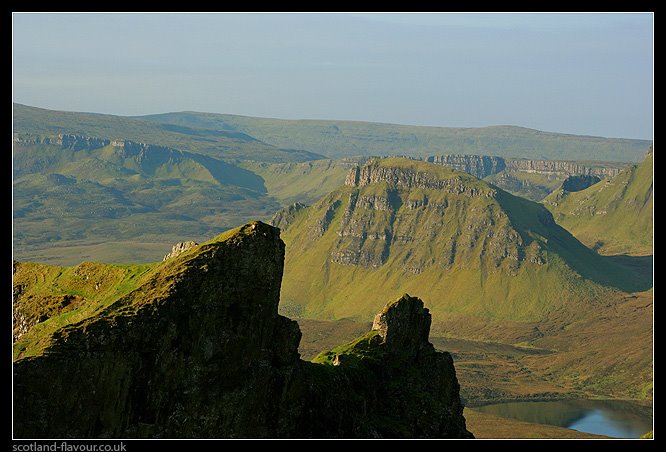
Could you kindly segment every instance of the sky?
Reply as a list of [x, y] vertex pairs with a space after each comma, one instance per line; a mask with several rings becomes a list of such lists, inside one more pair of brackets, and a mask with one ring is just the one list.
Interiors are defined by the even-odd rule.
[[138, 14], [42, 14], [13, 13], [13, 101], [49, 109], [128, 115], [142, 115], [186, 110], [291, 119], [337, 119], [453, 127], [478, 127], [492, 125], [515, 125], [547, 131], [598, 136], [653, 139], [654, 16], [650, 14]]

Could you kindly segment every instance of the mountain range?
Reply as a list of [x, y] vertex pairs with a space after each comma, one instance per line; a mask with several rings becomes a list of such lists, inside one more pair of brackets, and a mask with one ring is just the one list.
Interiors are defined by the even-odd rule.
[[[298, 434], [338, 436], [349, 436], [350, 431], [382, 436], [408, 436], [395, 421], [406, 417], [426, 436], [467, 436], [449, 366], [433, 350], [450, 350], [463, 402], [571, 397], [622, 398], [649, 404], [653, 397], [652, 349], [653, 313], [653, 152], [647, 141], [572, 136], [504, 126], [474, 129], [433, 128], [339, 121], [291, 121], [189, 112], [133, 117], [51, 111], [15, 104], [13, 146], [14, 357], [25, 385], [19, 389], [21, 403], [42, 414], [19, 421], [28, 437], [61, 408], [44, 409], [52, 386], [39, 383], [56, 368], [67, 369], [57, 386], [63, 395], [89, 383], [89, 373], [104, 375], [107, 361], [121, 362], [132, 385], [111, 370], [104, 386], [122, 388], [122, 403], [151, 410], [117, 410], [115, 390], [104, 391], [91, 413], [56, 425], [76, 436], [167, 436], [176, 431], [192, 436], [219, 433], [291, 436]], [[181, 400], [170, 390], [178, 385], [159, 364], [170, 349], [185, 350], [196, 362], [174, 366], [182, 377], [196, 382], [193, 399]], [[270, 407], [263, 432], [252, 431], [252, 408], [229, 402], [229, 394], [247, 394], [246, 379], [261, 394], [249, 405]], [[416, 332], [397, 341], [410, 352], [387, 350], [388, 334], [372, 322], [377, 311]], [[221, 401], [200, 412], [208, 383], [216, 387], [221, 365], [237, 389], [214, 392]], [[435, 363], [446, 391], [430, 402], [416, 393], [429, 393], [427, 363]], [[432, 402], [454, 407], [453, 417], [420, 425], [418, 410], [433, 410]], [[231, 406], [243, 414], [233, 426], [217, 417]], [[356, 417], [362, 398], [371, 401], [374, 417]], [[387, 378], [384, 393], [368, 382]], [[269, 220], [278, 230], [256, 221], [232, 230], [249, 220]], [[85, 370], [66, 357], [71, 353], [85, 363]], [[199, 417], [189, 424], [182, 407]], [[164, 391], [149, 383], [155, 379], [166, 382]], [[421, 370], [403, 375], [401, 365]], [[300, 329], [276, 313], [298, 320]], [[263, 325], [258, 338], [251, 330], [255, 324]], [[204, 378], [188, 369], [207, 369]], [[78, 403], [91, 402], [83, 392]], [[172, 243], [182, 241], [164, 258]], [[207, 336], [221, 339], [210, 346]]]
[[[13, 188], [14, 210], [14, 254], [17, 259], [72, 265], [84, 260], [149, 262], [161, 258], [167, 245], [186, 238], [200, 242], [220, 231], [253, 219], [268, 220], [278, 208], [296, 202], [310, 204], [342, 185], [349, 167], [367, 160], [369, 152], [390, 153], [408, 130], [421, 145], [418, 152], [399, 146], [402, 154], [470, 150], [538, 157], [556, 141], [559, 149], [574, 148], [586, 150], [587, 154], [633, 161], [634, 149], [643, 143], [639, 140], [593, 139], [586, 137], [531, 132], [526, 142], [524, 129], [437, 129], [396, 125], [397, 135], [387, 125], [345, 122], [340, 127], [355, 131], [327, 141], [326, 150], [335, 145], [342, 153], [325, 151], [331, 156], [360, 154], [333, 161], [311, 150], [292, 150], [308, 146], [321, 130], [312, 122], [275, 121], [293, 141], [283, 148], [268, 130], [276, 130], [268, 120], [220, 115], [181, 113], [136, 118], [86, 113], [60, 112], [14, 104]], [[506, 160], [505, 169], [485, 175], [487, 180], [512, 192], [538, 201], [554, 189], [569, 175], [584, 171], [597, 171], [604, 177], [626, 165], [618, 162], [593, 163], [555, 162], [536, 160]], [[470, 135], [479, 134], [502, 145], [498, 147], [465, 147]], [[446, 163], [471, 170], [480, 156], [466, 155]], [[367, 149], [347, 145], [345, 140], [358, 141], [365, 132]], [[443, 148], [433, 136], [454, 144]], [[533, 143], [534, 150], [527, 152], [526, 143]], [[249, 135], [250, 128], [262, 139]], [[572, 155], [560, 152], [551, 155]]]

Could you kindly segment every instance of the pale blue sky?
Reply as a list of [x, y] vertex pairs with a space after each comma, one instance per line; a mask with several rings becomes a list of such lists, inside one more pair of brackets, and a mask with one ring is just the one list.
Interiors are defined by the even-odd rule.
[[13, 101], [46, 108], [129, 115], [188, 110], [270, 117], [365, 120], [406, 124], [465, 127], [507, 124], [558, 132], [616, 137], [652, 139], [653, 135], [653, 14], [435, 14], [13, 14]]

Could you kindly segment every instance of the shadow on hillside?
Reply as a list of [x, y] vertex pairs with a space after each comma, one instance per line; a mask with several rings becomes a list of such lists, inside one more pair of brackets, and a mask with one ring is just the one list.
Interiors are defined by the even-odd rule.
[[650, 285], [644, 289], [646, 290], [653, 287], [653, 255], [643, 256], [614, 255], [612, 256], [602, 256], [603, 259], [625, 269], [636, 277], [640, 281], [642, 285]]
[[546, 240], [548, 250], [557, 254], [563, 259], [570, 268], [584, 278], [605, 286], [613, 287], [629, 293], [649, 290], [652, 286], [652, 269], [651, 256], [642, 257], [624, 256], [602, 256], [579, 241], [568, 231], [555, 222], [552, 215], [543, 205], [515, 196], [500, 190], [495, 197], [509, 217], [513, 226], [520, 234], [526, 246], [532, 242], [534, 233], [543, 236]]

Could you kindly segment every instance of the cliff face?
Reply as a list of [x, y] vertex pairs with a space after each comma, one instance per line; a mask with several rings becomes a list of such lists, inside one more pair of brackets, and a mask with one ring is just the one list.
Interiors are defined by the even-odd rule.
[[196, 437], [467, 437], [453, 365], [449, 354], [435, 352], [427, 341], [428, 313], [417, 300], [408, 297], [390, 307], [377, 337], [416, 336], [398, 342], [377, 340], [367, 347], [368, 357], [351, 366], [301, 362], [297, 351], [300, 335], [297, 323], [277, 314], [285, 248], [277, 229], [261, 223], [250, 223], [156, 265], [138, 280], [137, 287], [79, 322], [67, 324], [65, 317], [55, 316], [43, 322], [64, 322], [53, 334], [42, 337], [36, 326], [23, 333], [23, 342], [33, 340], [32, 355], [18, 359], [14, 365], [14, 433], [15, 437]]
[[464, 171], [471, 174], [480, 179], [484, 178], [490, 175], [498, 173], [506, 168], [506, 162], [504, 158], [493, 156], [471, 155], [442, 155], [440, 156], [431, 156], [426, 159], [428, 162], [451, 167], [459, 171]]
[[447, 166], [460, 171], [465, 171], [479, 178], [484, 178], [505, 171], [516, 171], [548, 175], [570, 176], [575, 175], [598, 176], [602, 178], [614, 177], [627, 165], [611, 163], [585, 164], [573, 161], [526, 159], [504, 158], [495, 156], [473, 155], [442, 155], [426, 157], [427, 162]]
[[502, 189], [534, 201], [540, 201], [556, 189], [569, 177], [590, 178], [610, 178], [618, 174], [627, 164], [612, 162], [582, 162], [568, 161], [506, 158], [477, 155], [442, 155], [427, 157], [427, 161], [432, 163], [450, 167], [459, 171], [463, 171], [485, 180]]
[[514, 159], [507, 159], [507, 168], [509, 169], [541, 174], [559, 174], [567, 176], [574, 175], [580, 175], [597, 176], [605, 178], [613, 177], [621, 172], [622, 167], [610, 166], [590, 166], [570, 161], [546, 160]]
[[[406, 162], [402, 159], [372, 160], [363, 166], [350, 170], [342, 200], [330, 203], [321, 219], [310, 227], [309, 237], [321, 237], [329, 228], [337, 211], [342, 210], [336, 234], [339, 238], [337, 245], [330, 255], [331, 262], [347, 266], [377, 268], [386, 264], [391, 255], [404, 250], [408, 254], [401, 262], [400, 268], [417, 275], [429, 267], [438, 266], [449, 268], [456, 258], [471, 252], [488, 232], [496, 229], [497, 236], [493, 243], [485, 242], [483, 252], [495, 268], [503, 264], [515, 269], [525, 256], [519, 256], [518, 248], [522, 245], [522, 239], [501, 211], [495, 211], [487, 218], [485, 209], [495, 210], [497, 190], [465, 174], [438, 168], [421, 162], [405, 165], [389, 165], [384, 162]], [[441, 247], [436, 253], [425, 252], [422, 256], [417, 243], [424, 237], [436, 237]], [[444, 227], [443, 217], [447, 223], [459, 220], [465, 223], [460, 227], [466, 234]], [[428, 229], [421, 238], [416, 230], [424, 227]], [[461, 218], [468, 207], [470, 218]]]
[[75, 151], [100, 149], [109, 145], [113, 146], [116, 153], [121, 158], [136, 157], [139, 163], [148, 158], [155, 158], [156, 154], [160, 156], [162, 160], [167, 160], [176, 156], [182, 156], [182, 152], [172, 148], [157, 145], [118, 139], [110, 139], [73, 134], [60, 134], [50, 137], [40, 137], [35, 135], [19, 134], [15, 134], [13, 138], [14, 143], [21, 145], [33, 145], [40, 144], [60, 146], [64, 149], [69, 149]]
[[473, 184], [466, 184], [462, 178], [458, 176], [442, 178], [433, 173], [421, 171], [416, 171], [406, 168], [385, 166], [381, 165], [379, 160], [370, 160], [364, 166], [354, 168], [350, 171], [345, 181], [345, 186], [362, 187], [383, 182], [397, 189], [415, 189], [438, 190], [446, 193], [459, 194], [472, 197], [481, 196], [494, 196], [494, 190], [489, 189], [481, 190]]

